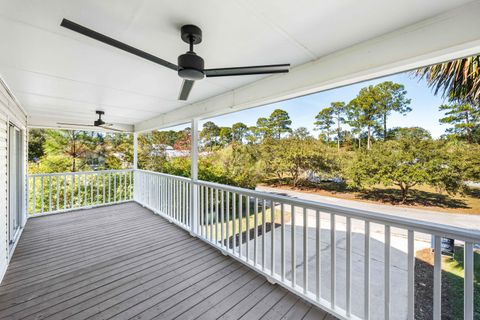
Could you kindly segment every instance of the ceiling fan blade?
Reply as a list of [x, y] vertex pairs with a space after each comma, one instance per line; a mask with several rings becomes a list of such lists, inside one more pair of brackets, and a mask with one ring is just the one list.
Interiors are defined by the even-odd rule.
[[78, 33], [109, 45], [132, 54], [161, 65], [170, 69], [177, 71], [178, 67], [174, 64], [155, 56], [138, 49], [114, 39], [102, 34], [83, 26], [64, 18], [60, 25], [65, 28], [69, 29]]
[[180, 92], [178, 99], [179, 100], [185, 101], [187, 100], [194, 83], [194, 81], [192, 80], [183, 80], [182, 86]]
[[96, 127], [93, 125], [85, 124], [71, 123], [57, 122], [58, 125], [74, 126], [83, 127]]
[[206, 69], [204, 71], [206, 76], [209, 77], [232, 76], [247, 75], [269, 74], [280, 73], [288, 73], [289, 71], [290, 64], [279, 64], [275, 65], [268, 65], [254, 66], [238, 67], [228, 68]]
[[104, 129], [113, 131], [118, 132], [125, 132], [124, 130], [118, 129], [113, 127], [109, 125], [100, 125], [102, 126], [97, 126], [102, 128]]

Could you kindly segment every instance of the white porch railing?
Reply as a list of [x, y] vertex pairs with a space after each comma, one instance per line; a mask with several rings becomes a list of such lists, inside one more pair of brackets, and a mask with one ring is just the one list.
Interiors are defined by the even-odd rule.
[[[465, 319], [473, 319], [474, 244], [480, 243], [480, 232], [387, 215], [302, 200], [218, 184], [140, 170], [135, 170], [135, 201], [149, 208], [189, 231], [196, 236], [266, 276], [271, 282], [275, 282], [342, 319], [399, 318], [415, 319], [415, 262], [416, 240], [418, 236], [435, 236], [432, 288], [434, 319], [440, 319], [442, 302], [441, 237], [452, 238], [464, 244], [464, 261], [465, 275], [463, 297]], [[198, 194], [197, 201], [193, 203], [193, 194]]]
[[28, 200], [27, 211], [29, 216], [35, 216], [97, 206], [118, 203], [133, 200], [133, 170], [116, 170], [85, 172], [40, 174], [34, 174], [28, 175]]
[[134, 200], [155, 212], [160, 214], [172, 222], [187, 230], [191, 229], [191, 222], [193, 210], [190, 210], [191, 206], [191, 191], [192, 184], [191, 180], [187, 178], [169, 175], [150, 171], [140, 170], [135, 170], [135, 185]]

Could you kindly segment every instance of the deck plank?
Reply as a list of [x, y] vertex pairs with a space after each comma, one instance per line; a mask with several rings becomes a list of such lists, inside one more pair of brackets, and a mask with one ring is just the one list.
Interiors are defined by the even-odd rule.
[[130, 202], [121, 204], [52, 215], [29, 219], [3, 281], [0, 285], [0, 314], [2, 319], [130, 319], [247, 319], [324, 319], [327, 313], [314, 307], [281, 287], [268, 283], [264, 277], [233, 259], [224, 256], [216, 249], [201, 241], [190, 236], [187, 232], [137, 204]]

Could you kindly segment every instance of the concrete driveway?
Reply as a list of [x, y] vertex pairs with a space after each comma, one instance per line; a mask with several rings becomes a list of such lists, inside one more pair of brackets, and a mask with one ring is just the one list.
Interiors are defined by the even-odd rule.
[[424, 221], [431, 222], [464, 228], [478, 230], [480, 229], [480, 211], [478, 215], [450, 213], [425, 210], [387, 205], [363, 202], [359, 201], [349, 200], [313, 194], [261, 186], [260, 186], [255, 189], [258, 191], [262, 191], [299, 199], [308, 200], [331, 204], [357, 209], [376, 212], [379, 213], [403, 217]]

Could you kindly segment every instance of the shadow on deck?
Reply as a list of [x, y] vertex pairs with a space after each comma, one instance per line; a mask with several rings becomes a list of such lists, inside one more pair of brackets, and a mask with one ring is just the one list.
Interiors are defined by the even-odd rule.
[[260, 275], [199, 240], [192, 237], [186, 232], [135, 203], [122, 204], [30, 219], [27, 224], [0, 288], [0, 319], [154, 319], [321, 319], [334, 319], [276, 284], [270, 284]]

